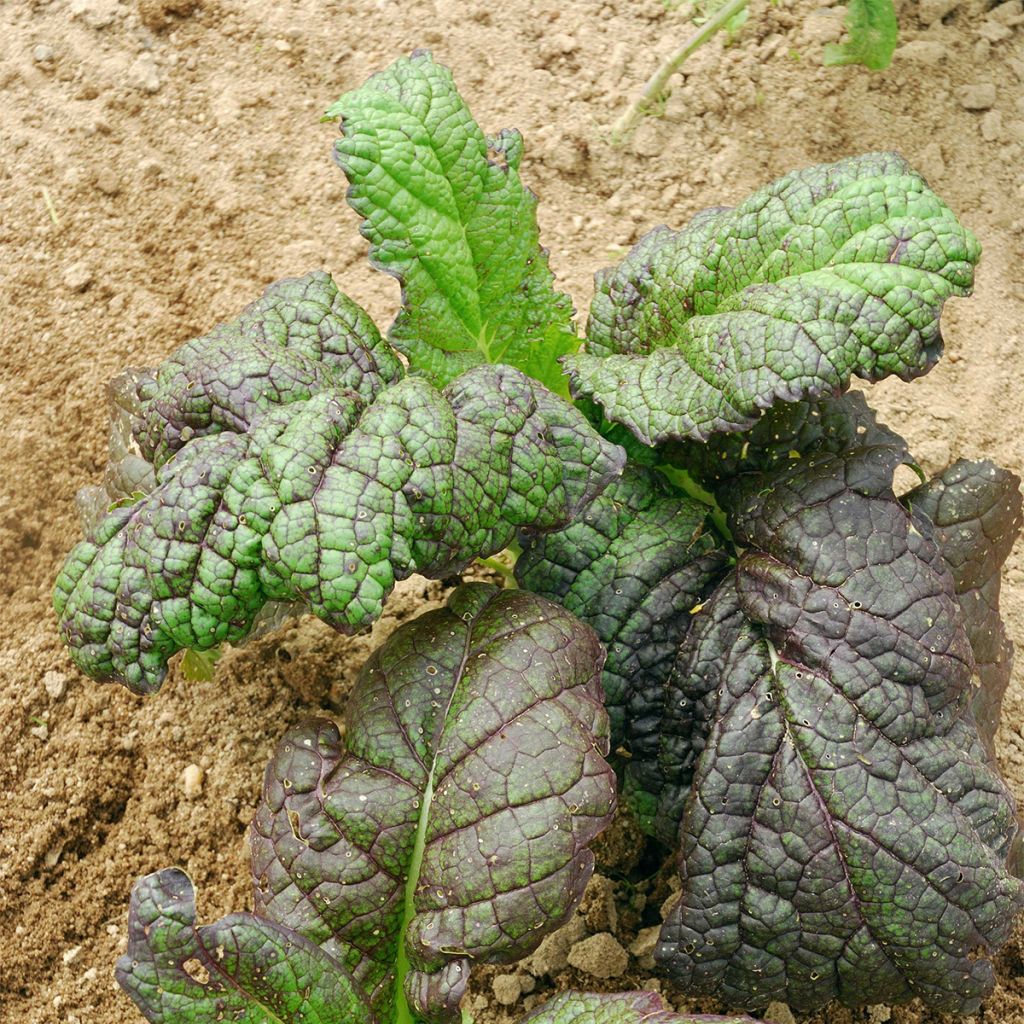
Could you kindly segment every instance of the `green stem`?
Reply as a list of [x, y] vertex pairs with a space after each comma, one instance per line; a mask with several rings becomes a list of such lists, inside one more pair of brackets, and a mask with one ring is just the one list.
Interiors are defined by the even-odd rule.
[[611, 139], [613, 145], [620, 145], [667, 93], [668, 82], [690, 55], [722, 28], [738, 13], [746, 7], [748, 0], [730, 0], [714, 13], [682, 47], [667, 58], [645, 85], [643, 90], [626, 111], [612, 126]]
[[408, 1004], [405, 992], [405, 979], [411, 968], [406, 947], [407, 932], [415, 914], [415, 895], [423, 860], [428, 819], [433, 796], [433, 764], [421, 804], [412, 856], [410, 860], [404, 896], [404, 910], [399, 935], [395, 985], [395, 1024], [419, 1024]]
[[506, 587], [511, 588], [517, 588], [518, 585], [515, 579], [514, 570], [497, 558], [477, 558], [477, 564], [498, 573], [504, 578]]

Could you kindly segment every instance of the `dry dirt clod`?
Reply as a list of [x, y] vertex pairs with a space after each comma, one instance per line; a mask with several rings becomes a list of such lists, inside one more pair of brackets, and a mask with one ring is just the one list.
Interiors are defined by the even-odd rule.
[[571, 948], [586, 935], [586, 925], [582, 916], [574, 915], [566, 925], [546, 937], [534, 953], [522, 965], [534, 978], [555, 974], [568, 966], [568, 955]]
[[904, 59], [927, 65], [936, 65], [948, 59], [951, 54], [947, 47], [936, 41], [921, 39], [916, 39], [908, 42], [898, 48], [894, 55], [897, 60]]
[[777, 1001], [772, 1001], [768, 1006], [763, 1017], [770, 1024], [795, 1024], [795, 1017], [787, 1004]]
[[629, 952], [637, 961], [639, 966], [648, 970], [654, 969], [655, 964], [654, 957], [654, 952], [660, 932], [660, 926], [655, 925], [640, 930], [637, 936], [629, 947]]
[[609, 932], [602, 932], [576, 943], [568, 953], [568, 964], [596, 978], [607, 979], [620, 977], [628, 968], [629, 954]]
[[75, 293], [82, 293], [92, 284], [94, 279], [92, 271], [82, 262], [76, 262], [66, 268], [62, 276], [62, 280], [66, 289]]
[[67, 678], [64, 674], [54, 670], [50, 670], [45, 673], [43, 680], [44, 688], [48, 696], [53, 700], [58, 700], [65, 695], [67, 687]]
[[1002, 134], [1002, 121], [1000, 112], [997, 110], [990, 110], [982, 115], [980, 126], [981, 135], [986, 142], [998, 142]]
[[182, 785], [184, 794], [187, 799], [196, 799], [201, 795], [203, 784], [204, 774], [203, 770], [199, 765], [192, 763], [185, 768], [182, 773]]
[[518, 1001], [522, 993], [521, 983], [519, 977], [513, 974], [499, 974], [492, 979], [492, 989], [496, 1001], [503, 1006], [512, 1006]]
[[996, 102], [996, 87], [990, 83], [977, 83], [962, 87], [958, 92], [958, 99], [963, 108], [970, 111], [982, 111], [990, 109]]
[[133, 88], [148, 94], [154, 94], [161, 89], [161, 81], [155, 59], [152, 53], [144, 52], [138, 56], [128, 69], [127, 76], [128, 84]]

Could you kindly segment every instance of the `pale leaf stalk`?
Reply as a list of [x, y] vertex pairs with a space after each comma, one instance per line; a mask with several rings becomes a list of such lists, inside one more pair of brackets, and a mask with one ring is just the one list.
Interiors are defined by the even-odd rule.
[[641, 93], [612, 127], [611, 140], [613, 145], [621, 144], [666, 95], [668, 82], [688, 58], [693, 53], [723, 27], [737, 14], [746, 7], [748, 0], [730, 0], [716, 11], [682, 47], [670, 55], [646, 83]]

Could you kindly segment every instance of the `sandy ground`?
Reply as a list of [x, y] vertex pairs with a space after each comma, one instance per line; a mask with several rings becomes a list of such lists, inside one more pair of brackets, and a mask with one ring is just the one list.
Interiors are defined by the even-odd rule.
[[[647, 121], [625, 149], [608, 145], [606, 127], [661, 56], [686, 36], [686, 15], [655, 0], [550, 4], [295, 0], [0, 0], [0, 465], [0, 794], [0, 1018], [19, 1024], [119, 1024], [140, 1019], [112, 982], [111, 968], [124, 946], [126, 896], [136, 876], [176, 862], [192, 873], [206, 918], [248, 905], [244, 839], [266, 757], [284, 726], [312, 707], [336, 708], [368, 650], [400, 621], [441, 596], [441, 585], [414, 580], [403, 586], [371, 638], [343, 639], [315, 621], [301, 621], [222, 659], [213, 682], [189, 683], [176, 675], [147, 702], [80, 677], [61, 650], [48, 597], [54, 574], [80, 531], [72, 499], [77, 488], [99, 478], [105, 456], [104, 383], [124, 366], [154, 364], [181, 342], [232, 315], [273, 279], [322, 266], [385, 324], [396, 308], [395, 284], [369, 270], [340, 174], [328, 157], [335, 129], [317, 121], [327, 103], [403, 53], [424, 45], [453, 67], [462, 91], [486, 130], [515, 125], [526, 136], [525, 180], [541, 195], [541, 228], [561, 284], [585, 311], [594, 273], [655, 224], [681, 225], [699, 208], [731, 202], [789, 169], [871, 149], [896, 148], [909, 157], [982, 240], [985, 254], [974, 299], [951, 302], [945, 317], [948, 358], [924, 381], [876, 387], [874, 400], [931, 471], [959, 456], [989, 455], [1020, 473], [1024, 465], [1024, 404], [1020, 398], [1024, 236], [1024, 34], [1020, 0], [993, 8], [976, 0], [907, 0], [900, 11], [904, 46], [887, 72], [821, 68], [821, 47], [839, 35], [844, 8], [805, 0], [753, 1], [750, 22], [730, 49], [713, 42], [690, 62], [661, 118]], [[628, 869], [622, 835], [606, 844], [600, 882], [577, 929], [615, 932], [625, 946], [647, 920], [619, 880]], [[501, 1024], [556, 986], [640, 983], [651, 973], [636, 956], [624, 977], [602, 983], [573, 967], [516, 974], [530, 991], [506, 1009], [487, 975], [478, 979], [472, 1005], [480, 1024]], [[977, 1018], [984, 1022], [1024, 1022], [1024, 964], [1016, 941], [1000, 958], [999, 987]], [[998, 750], [1019, 799], [1024, 797], [1024, 682], [1019, 673], [1010, 692]], [[1019, 547], [1007, 568], [1004, 606], [1013, 636], [1024, 640], [1024, 553]], [[933, 1020], [912, 1007], [829, 1013], [829, 1023]], [[200, 792], [186, 795], [183, 772], [191, 764], [203, 769]], [[514, 985], [504, 980], [497, 992], [515, 1001]]]

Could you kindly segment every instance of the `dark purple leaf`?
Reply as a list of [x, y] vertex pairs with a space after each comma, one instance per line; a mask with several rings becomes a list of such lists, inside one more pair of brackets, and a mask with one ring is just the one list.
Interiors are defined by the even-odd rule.
[[990, 954], [1006, 940], [1024, 903], [1024, 890], [1004, 866], [1017, 826], [1013, 800], [983, 754], [968, 707], [972, 659], [949, 574], [926, 520], [908, 515], [891, 493], [892, 472], [903, 456], [898, 449], [872, 447], [796, 461], [782, 472], [749, 483], [729, 516], [735, 539], [744, 549], [734, 578], [717, 590], [685, 642], [671, 686], [696, 719], [688, 728], [706, 734], [687, 797], [680, 833], [683, 891], [664, 928], [656, 953], [678, 984], [693, 992], [715, 993], [732, 1004], [757, 1009], [778, 998], [798, 1010], [813, 1010], [835, 998], [849, 1005], [922, 999], [933, 1009], [971, 1014], [995, 982]]
[[973, 650], [979, 686], [972, 705], [982, 739], [991, 756], [1003, 698], [1011, 676], [1013, 648], [999, 614], [1001, 570], [1021, 530], [1022, 508], [1019, 477], [988, 462], [960, 461], [902, 498], [913, 512], [926, 516], [935, 526], [935, 539], [950, 570], [969, 639]]

